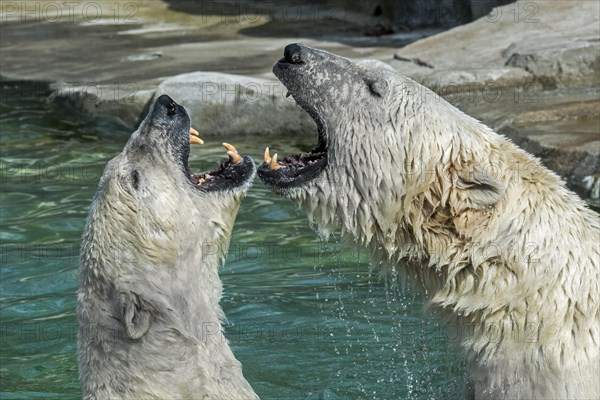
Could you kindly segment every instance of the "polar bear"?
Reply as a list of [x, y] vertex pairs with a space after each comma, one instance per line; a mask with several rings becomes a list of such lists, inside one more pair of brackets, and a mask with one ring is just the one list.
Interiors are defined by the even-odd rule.
[[219, 305], [222, 288], [217, 268], [224, 255], [214, 249], [226, 249], [239, 205], [255, 173], [254, 162], [248, 157], [242, 157], [228, 144], [230, 158], [213, 171], [202, 174], [193, 174], [188, 165], [190, 143], [202, 142], [190, 126], [190, 119], [185, 109], [164, 95], [157, 99], [148, 115], [131, 137], [122, 152], [107, 164], [91, 207], [82, 238], [77, 314], [79, 325], [78, 350], [80, 378], [85, 399], [256, 399], [256, 394], [243, 376], [240, 363], [236, 360], [222, 334], [221, 321], [224, 315]]
[[454, 330], [459, 329], [460, 343], [468, 360], [467, 399], [600, 399], [600, 307], [599, 290], [600, 250], [600, 225], [598, 215], [588, 209], [577, 196], [565, 188], [564, 183], [537, 160], [478, 121], [461, 112], [440, 97], [379, 61], [353, 61], [294, 43], [286, 47], [284, 56], [272, 69], [296, 101], [317, 124], [317, 144], [311, 152], [279, 158], [266, 150], [264, 163], [257, 169], [260, 179], [275, 192], [300, 204], [324, 234], [340, 228], [344, 236], [370, 248], [375, 258], [399, 270], [423, 287], [430, 306], [441, 314]]

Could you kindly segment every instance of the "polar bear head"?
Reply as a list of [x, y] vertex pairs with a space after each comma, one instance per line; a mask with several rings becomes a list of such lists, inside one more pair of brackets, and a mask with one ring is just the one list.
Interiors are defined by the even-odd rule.
[[214, 170], [199, 174], [193, 173], [188, 165], [191, 138], [190, 119], [185, 109], [165, 95], [157, 99], [147, 116], [130, 138], [122, 152], [108, 163], [102, 176], [87, 222], [84, 250], [97, 249], [104, 268], [111, 276], [117, 274], [112, 269], [135, 268], [113, 257], [156, 265], [172, 265], [182, 261], [182, 257], [188, 253], [188, 249], [198, 248], [200, 243], [219, 243], [228, 239], [241, 198], [247, 189], [255, 170], [252, 160], [248, 157], [223, 162]]
[[257, 169], [260, 179], [276, 192], [299, 203], [317, 223], [324, 233], [339, 225], [362, 242], [369, 242], [376, 232], [384, 237], [394, 237], [403, 226], [413, 226], [424, 222], [422, 212], [431, 215], [448, 207], [454, 211], [469, 209], [485, 209], [499, 201], [504, 190], [503, 183], [487, 168], [495, 150], [493, 140], [481, 140], [482, 136], [494, 134], [480, 123], [457, 110], [434, 93], [379, 61], [367, 60], [357, 62], [323, 51], [296, 44], [286, 46], [284, 57], [275, 64], [273, 71], [296, 101], [315, 121], [317, 128], [317, 143], [312, 151], [275, 160], [265, 153], [265, 162]]

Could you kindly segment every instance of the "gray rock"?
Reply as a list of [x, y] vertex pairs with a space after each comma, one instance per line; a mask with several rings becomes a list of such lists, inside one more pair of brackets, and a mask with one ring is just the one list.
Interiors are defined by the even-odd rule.
[[600, 208], [600, 174], [590, 175], [586, 176], [582, 179], [582, 183], [583, 187], [587, 190], [589, 194], [588, 203], [596, 208]]
[[146, 83], [137, 83], [106, 85], [91, 84], [82, 86], [74, 86], [63, 83], [56, 83], [51, 85], [52, 91], [48, 99], [50, 102], [98, 117], [107, 118], [116, 118], [124, 125], [131, 128], [136, 127], [143, 115], [144, 110], [155, 94], [153, 90], [142, 88], [150, 85]]
[[[163, 94], [168, 94], [187, 109], [191, 116], [193, 125], [202, 131], [203, 136], [227, 134], [257, 134], [276, 135], [302, 133], [315, 130], [314, 122], [295, 102], [292, 98], [285, 98], [285, 88], [278, 82], [265, 79], [213, 72], [193, 72], [168, 78], [161, 82], [143, 82], [134, 84], [69, 86], [65, 84], [52, 84], [54, 91], [49, 97], [49, 101], [99, 117], [117, 118], [128, 127], [135, 127], [143, 116], [146, 107], [152, 99]], [[158, 89], [141, 89], [153, 86]]]
[[490, 92], [485, 94], [491, 98], [495, 98], [497, 94], [495, 89], [523, 86], [532, 82], [532, 75], [528, 72], [519, 68], [504, 67], [504, 68], [477, 69], [467, 70], [435, 70], [425, 76], [421, 76], [419, 80], [424, 85], [431, 88], [439, 94], [443, 96], [459, 93], [468, 93], [473, 94], [477, 91]]
[[213, 72], [195, 72], [180, 75], [167, 79], [158, 87], [156, 95], [167, 94], [188, 109], [195, 127], [209, 135], [230, 134], [276, 134], [299, 133], [315, 130], [314, 123], [303, 110], [298, 107], [292, 98], [285, 98], [286, 89], [278, 82], [257, 78]]
[[[534, 78], [556, 84], [588, 86], [599, 81], [600, 63], [599, 59], [600, 41], [600, 3], [595, 1], [564, 1], [538, 2], [519, 1], [496, 9], [485, 16], [475, 21], [413, 43], [395, 52], [395, 66], [399, 71], [431, 85], [434, 80], [440, 87], [448, 79], [445, 75], [450, 73], [460, 81], [472, 79], [479, 82], [478, 71], [496, 71], [505, 73], [484, 75], [485, 80], [502, 85], [519, 85], [527, 75], [520, 75], [506, 80], [507, 67], [521, 69]], [[423, 65], [431, 66], [433, 70], [425, 71]], [[457, 79], [452, 77], [450, 84], [455, 84]]]
[[518, 1], [503, 7], [499, 7], [476, 21], [418, 41], [396, 51], [391, 64], [398, 70], [437, 92], [459, 108], [513, 139], [517, 144], [542, 159], [545, 165], [563, 177], [569, 187], [593, 204], [598, 193], [596, 176], [600, 176], [600, 137], [598, 133], [598, 92], [594, 88], [600, 84], [600, 3], [592, 1], [566, 1], [538, 2]]
[[505, 65], [520, 68], [528, 72], [547, 87], [552, 88], [585, 82], [590, 86], [600, 84], [600, 43], [597, 38], [566, 38], [561, 36], [542, 40], [538, 38], [529, 39], [512, 45], [506, 52], [509, 56]]

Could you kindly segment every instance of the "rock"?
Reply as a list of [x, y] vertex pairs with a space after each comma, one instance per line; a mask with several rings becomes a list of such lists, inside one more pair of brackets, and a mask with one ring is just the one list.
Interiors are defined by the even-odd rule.
[[216, 15], [247, 15], [260, 14], [269, 15], [270, 19], [274, 21], [295, 22], [299, 20], [311, 20], [316, 23], [323, 21], [329, 24], [333, 21], [342, 21], [351, 22], [363, 27], [373, 27], [379, 24], [392, 27], [396, 30], [404, 30], [428, 27], [437, 27], [446, 28], [456, 26], [480, 17], [488, 13], [494, 6], [508, 3], [513, 0], [404, 0], [400, 1], [390, 0], [334, 0], [283, 2], [275, 2], [268, 0], [239, 0], [235, 2], [224, 2], [202, 3], [185, 0], [165, 0], [172, 10], [189, 13], [200, 13]]
[[584, 177], [582, 181], [583, 183], [583, 187], [587, 190], [589, 194], [588, 199], [588, 203], [592, 206], [596, 208], [600, 209], [600, 174], [596, 174], [590, 175]]
[[286, 89], [278, 82], [257, 78], [213, 72], [196, 72], [180, 75], [170, 78], [161, 83], [155, 95], [167, 94], [187, 109], [195, 126], [210, 135], [235, 134], [257, 134], [276, 135], [300, 133], [316, 130], [315, 125], [311, 118], [298, 106], [292, 98], [285, 98]]
[[[377, 57], [418, 38], [416, 33], [378, 37], [365, 37], [364, 18], [348, 23], [349, 13], [313, 2], [286, 4], [265, 0], [262, 7], [250, 2], [227, 2], [179, 1], [178, 5], [184, 13], [176, 10], [174, 2], [152, 1], [117, 2], [113, 0], [98, 0], [91, 2], [40, 2], [18, 1], [2, 2], [0, 30], [2, 54], [2, 75], [9, 80], [33, 80], [51, 82], [67, 82], [75, 86], [91, 84], [113, 85], [155, 80], [196, 71], [213, 71], [249, 75], [255, 75], [269, 71], [287, 44], [300, 40], [308, 45], [342, 53], [347, 56]], [[73, 13], [53, 16], [56, 9], [74, 8]], [[92, 11], [98, 10], [102, 17], [96, 18]], [[386, 38], [386, 43], [382, 46], [381, 38]]]
[[[84, 112], [97, 117], [116, 118], [130, 128], [137, 126], [151, 100], [163, 94], [167, 94], [188, 110], [194, 126], [201, 130], [204, 136], [238, 134], [252, 134], [283, 135], [308, 132], [316, 129], [313, 121], [295, 102], [292, 98], [285, 98], [285, 88], [278, 82], [260, 78], [213, 72], [193, 72], [172, 77], [162, 81], [142, 82], [136, 84], [71, 86], [64, 84], [52, 84], [54, 90], [48, 99], [52, 102]], [[153, 86], [157, 89], [141, 89]]]
[[552, 88], [585, 82], [590, 86], [600, 84], [600, 59], [598, 38], [566, 38], [560, 37], [547, 38], [542, 41], [538, 38], [530, 39], [511, 45], [505, 53], [510, 55], [506, 63], [509, 66], [520, 68], [530, 73], [546, 87]]
[[[538, 2], [518, 1], [512, 4], [496, 8], [487, 15], [475, 21], [413, 43], [398, 50], [395, 54], [394, 66], [400, 71], [429, 85], [434, 81], [441, 87], [447, 78], [439, 79], [448, 75], [454, 76], [450, 84], [468, 83], [472, 79], [481, 83], [476, 71], [490, 71], [505, 72], [483, 75], [487, 81], [505, 85], [520, 85], [529, 78], [554, 85], [585, 86], [599, 82], [600, 62], [599, 56], [600, 46], [600, 3], [593, 1], [564, 1]], [[428, 65], [433, 68], [426, 72], [411, 62], [403, 62], [399, 60], [419, 60], [420, 65]], [[507, 67], [523, 70], [530, 75], [510, 71]], [[506, 74], [514, 74], [514, 78], [508, 79]]]
[[546, 166], [563, 177], [569, 187], [593, 204], [599, 192], [596, 176], [600, 176], [600, 117], [597, 88], [600, 82], [600, 3], [588, 1], [566, 1], [538, 2], [518, 1], [512, 4], [497, 8], [479, 20], [415, 42], [397, 50], [391, 63], [398, 71], [411, 77], [433, 90], [464, 111], [510, 137], [519, 145], [540, 158]]
[[[514, 126], [526, 126], [534, 124], [563, 121], [573, 119], [581, 120], [591, 118], [600, 119], [600, 103], [597, 99], [586, 99], [584, 95], [580, 94], [578, 101], [563, 101], [557, 104], [547, 104], [541, 109], [534, 109], [521, 112], [512, 122]], [[596, 132], [600, 137], [600, 132], [596, 131]], [[600, 124], [596, 126], [600, 127]]]
[[528, 85], [532, 82], [532, 75], [528, 72], [519, 68], [503, 67], [505, 68], [489, 69], [455, 70], [435, 70], [426, 75], [420, 75], [419, 80], [422, 84], [432, 89], [442, 96], [460, 93], [465, 93], [470, 94], [476, 91], [490, 92], [485, 95], [492, 99], [497, 96], [496, 89], [507, 87], [516, 87]]
[[144, 110], [154, 96], [154, 90], [142, 88], [152, 85], [148, 83], [139, 82], [126, 84], [102, 85], [94, 84], [75, 86], [63, 83], [55, 83], [50, 85], [52, 92], [48, 98], [50, 102], [98, 117], [103, 118], [117, 119], [124, 125], [130, 128], [136, 127], [144, 115]]

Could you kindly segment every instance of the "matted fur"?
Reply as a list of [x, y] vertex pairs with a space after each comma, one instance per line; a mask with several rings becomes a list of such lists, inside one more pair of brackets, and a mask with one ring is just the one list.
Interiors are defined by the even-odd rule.
[[78, 302], [79, 337], [78, 341], [79, 369], [84, 399], [112, 400], [125, 399], [256, 399], [256, 395], [242, 374], [241, 365], [235, 358], [222, 334], [221, 321], [224, 317], [219, 301], [222, 293], [222, 284], [218, 274], [218, 266], [224, 255], [241, 199], [248, 188], [248, 183], [241, 187], [224, 191], [204, 192], [194, 187], [183, 172], [179, 153], [171, 146], [172, 138], [183, 130], [183, 140], [188, 140], [189, 122], [187, 114], [174, 124], [157, 110], [157, 104], [140, 128], [133, 134], [122, 153], [109, 162], [106, 167], [88, 217], [82, 240]]
[[470, 116], [463, 113], [432, 92], [377, 60], [356, 63], [326, 52], [301, 46], [301, 65], [274, 66], [274, 71], [300, 105], [314, 117], [325, 133], [328, 147], [328, 165], [319, 177], [300, 188], [277, 191], [301, 205], [324, 234], [340, 228], [344, 235], [371, 249], [375, 258], [421, 282], [431, 306], [460, 332], [460, 343], [469, 361], [467, 398], [483, 399], [600, 399], [600, 302], [599, 298], [600, 226], [598, 215], [588, 209], [581, 199], [565, 188], [564, 182], [533, 157]]

